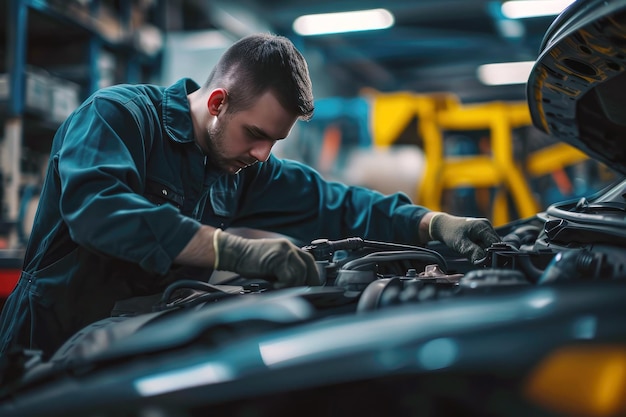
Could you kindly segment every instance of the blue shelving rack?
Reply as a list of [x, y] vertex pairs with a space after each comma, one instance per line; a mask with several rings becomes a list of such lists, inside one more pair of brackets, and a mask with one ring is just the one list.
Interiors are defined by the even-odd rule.
[[[100, 87], [101, 74], [98, 63], [104, 50], [119, 59], [118, 76], [114, 83], [124, 82], [133, 83], [148, 81], [158, 77], [161, 67], [161, 51], [146, 53], [133, 42], [133, 29], [131, 25], [132, 9], [137, 3], [132, 0], [124, 0], [116, 3], [115, 16], [119, 25], [127, 36], [113, 40], [103, 32], [99, 14], [103, 5], [109, 6], [114, 2], [103, 0], [74, 1], [70, 0], [0, 0], [0, 4], [5, 8], [6, 41], [5, 66], [0, 71], [8, 75], [9, 93], [1, 107], [4, 136], [0, 144], [0, 167], [2, 175], [3, 191], [1, 218], [4, 224], [14, 225], [8, 246], [12, 248], [23, 244], [18, 235], [21, 198], [23, 192], [22, 165], [26, 144], [37, 143], [37, 147], [44, 149], [49, 148], [54, 131], [60, 122], [51, 122], [30, 113], [26, 101], [27, 68], [31, 65], [29, 61], [29, 38], [37, 28], [38, 21], [54, 26], [55, 30], [45, 37], [49, 40], [58, 36], [60, 40], [58, 47], [67, 49], [67, 39], [63, 40], [63, 32], [80, 35], [81, 45], [87, 44], [81, 64], [80, 95], [81, 100]], [[151, 25], [162, 31], [165, 27], [165, 0], [155, 0], [150, 11]], [[83, 14], [77, 15], [69, 8], [73, 3], [85, 6]], [[33, 140], [31, 134], [38, 137]]]

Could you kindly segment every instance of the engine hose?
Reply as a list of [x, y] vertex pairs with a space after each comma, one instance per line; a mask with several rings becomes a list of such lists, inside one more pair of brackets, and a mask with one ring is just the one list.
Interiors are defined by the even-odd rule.
[[434, 250], [418, 246], [414, 246], [410, 245], [382, 242], [371, 241], [365, 240], [364, 243], [366, 243], [368, 247], [386, 249], [393, 249], [409, 251], [420, 252], [431, 255], [438, 260], [434, 263], [437, 263], [442, 269], [447, 270], [447, 263], [444, 257], [438, 252]]
[[189, 289], [204, 291], [211, 293], [224, 293], [225, 295], [229, 294], [217, 287], [213, 285], [203, 281], [195, 280], [178, 280], [169, 285], [165, 290], [161, 298], [161, 303], [168, 303], [173, 293], [177, 290], [182, 288]]
[[317, 261], [331, 260], [335, 251], [342, 250], [353, 250], [366, 248], [379, 249], [387, 251], [395, 251], [421, 252], [425, 254], [429, 254], [436, 260], [435, 263], [439, 264], [442, 269], [447, 269], [447, 264], [444, 257], [436, 251], [418, 246], [404, 244], [367, 240], [358, 237], [354, 237], [333, 241], [326, 239], [319, 239], [314, 241], [309, 245], [302, 247], [302, 249], [312, 254]]
[[585, 279], [596, 279], [600, 277], [603, 269], [607, 267], [603, 254], [597, 254], [584, 250], [577, 250], [579, 251], [559, 252], [550, 263], [538, 280], [538, 284], [546, 284], [564, 280]]
[[424, 251], [414, 251], [405, 250], [401, 251], [376, 252], [369, 254], [357, 259], [352, 260], [343, 265], [341, 269], [344, 270], [355, 270], [361, 267], [380, 262], [388, 262], [402, 260], [417, 260], [424, 261], [428, 263], [437, 263], [445, 273], [447, 269], [447, 265], [444, 258], [436, 252], [428, 250]]
[[538, 268], [532, 263], [530, 258], [526, 256], [520, 256], [517, 260], [520, 266], [523, 270], [527, 277], [529, 277], [532, 282], [537, 282], [545, 271], [539, 268]]
[[525, 244], [533, 244], [541, 232], [541, 228], [533, 225], [526, 225], [517, 228], [502, 238], [502, 242], [508, 243], [518, 249]]

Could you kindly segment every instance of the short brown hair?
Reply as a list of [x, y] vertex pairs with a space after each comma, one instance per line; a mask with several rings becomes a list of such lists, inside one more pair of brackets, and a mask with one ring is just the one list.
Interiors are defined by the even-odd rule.
[[304, 120], [308, 120], [313, 116], [314, 105], [311, 81], [306, 60], [291, 41], [285, 37], [266, 33], [247, 36], [236, 42], [226, 50], [204, 84], [205, 89], [216, 88], [221, 84], [227, 89], [229, 97], [229, 108], [232, 113], [249, 108], [262, 93], [268, 90], [273, 90], [282, 106]]

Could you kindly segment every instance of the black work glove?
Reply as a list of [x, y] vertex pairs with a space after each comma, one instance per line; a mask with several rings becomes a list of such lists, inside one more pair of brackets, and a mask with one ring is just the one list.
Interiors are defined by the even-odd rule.
[[245, 277], [275, 279], [275, 288], [281, 288], [305, 285], [321, 285], [321, 280], [313, 256], [294, 245], [287, 239], [283, 238], [261, 239], [247, 239], [216, 229], [214, 237], [215, 259], [215, 270], [221, 270], [232, 271]]
[[454, 216], [444, 213], [437, 213], [430, 219], [429, 229], [430, 237], [443, 243], [460, 254], [467, 257], [473, 263], [486, 257], [486, 253], [484, 249], [489, 247], [493, 244], [501, 241], [501, 239], [488, 220], [483, 218], [461, 217]]

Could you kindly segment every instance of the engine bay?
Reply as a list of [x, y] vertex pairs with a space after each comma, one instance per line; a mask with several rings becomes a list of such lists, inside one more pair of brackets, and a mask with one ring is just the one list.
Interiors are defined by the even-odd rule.
[[[594, 196], [554, 204], [532, 218], [519, 220], [498, 229], [503, 241], [486, 249], [487, 256], [474, 264], [456, 257], [436, 242], [428, 248], [421, 248], [352, 239], [340, 242], [317, 241], [305, 248], [315, 254], [319, 263], [326, 262], [324, 274], [332, 285], [352, 290], [363, 290], [363, 295], [357, 308], [377, 308], [406, 302], [521, 286], [545, 284], [571, 280], [610, 280], [624, 278], [626, 258], [626, 229], [626, 182], [622, 181], [599, 192]], [[376, 290], [376, 301], [373, 305], [370, 298]]]

